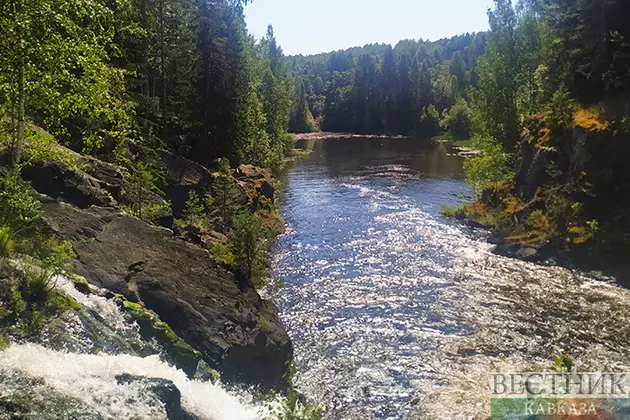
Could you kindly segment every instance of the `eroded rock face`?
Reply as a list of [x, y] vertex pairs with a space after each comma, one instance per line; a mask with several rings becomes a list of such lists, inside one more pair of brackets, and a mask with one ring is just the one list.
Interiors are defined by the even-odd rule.
[[164, 189], [167, 198], [171, 203], [174, 215], [177, 217], [181, 217], [182, 212], [189, 197], [189, 191], [194, 190], [198, 195], [203, 196], [210, 193], [213, 181], [213, 174], [205, 167], [187, 159], [167, 151], [162, 150], [159, 154], [163, 161], [166, 169], [166, 185]]
[[[58, 162], [37, 165], [25, 170], [24, 176], [40, 194], [41, 217], [38, 222], [40, 231], [72, 241], [77, 255], [74, 271], [95, 285], [112, 291], [154, 312], [171, 327], [175, 334], [200, 353], [209, 366], [221, 372], [224, 379], [272, 387], [283, 387], [287, 361], [292, 357], [292, 345], [273, 304], [262, 300], [252, 285], [236, 281], [233, 274], [221, 267], [203, 247], [176, 239], [171, 230], [152, 226], [122, 211], [118, 206], [125, 182], [121, 173], [113, 166], [90, 157], [78, 156], [83, 169], [79, 170]], [[162, 155], [168, 169], [167, 182], [173, 189], [172, 194], [181, 193], [184, 205], [190, 189], [210, 192], [213, 176], [205, 167], [164, 151]], [[252, 173], [240, 174], [241, 181], [273, 198], [273, 187], [267, 171], [251, 167]]]
[[254, 288], [248, 285], [242, 291], [238, 286], [233, 274], [220, 267], [203, 248], [164, 235], [164, 229], [153, 227], [138, 219], [111, 209], [93, 208], [81, 210], [66, 204], [50, 200], [42, 205], [43, 217], [62, 239], [72, 239], [78, 257], [73, 270], [93, 284], [123, 295], [132, 302], [136, 302], [153, 311], [190, 345], [201, 352], [203, 359], [222, 373], [224, 379], [268, 386], [281, 386], [286, 361], [292, 357], [292, 344], [281, 323], [275, 305], [262, 300]]

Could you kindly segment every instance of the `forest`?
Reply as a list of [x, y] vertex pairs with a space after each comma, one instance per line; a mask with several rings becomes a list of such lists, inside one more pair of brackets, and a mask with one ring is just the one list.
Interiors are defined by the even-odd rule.
[[219, 157], [228, 157], [234, 165], [249, 163], [265, 166], [277, 166], [292, 145], [287, 133], [292, 95], [291, 77], [271, 28], [266, 38], [256, 41], [248, 34], [243, 17], [244, 2], [176, 0], [148, 1], [144, 0], [84, 1], [68, 2], [53, 0], [36, 1], [3, 1], [0, 5], [0, 23], [4, 34], [0, 44], [0, 119], [3, 139], [9, 139], [14, 151], [14, 164], [19, 164], [21, 150], [32, 134], [31, 125], [43, 128], [65, 146], [108, 160], [131, 170], [137, 161], [149, 166], [156, 164], [151, 152], [163, 147], [205, 164]]

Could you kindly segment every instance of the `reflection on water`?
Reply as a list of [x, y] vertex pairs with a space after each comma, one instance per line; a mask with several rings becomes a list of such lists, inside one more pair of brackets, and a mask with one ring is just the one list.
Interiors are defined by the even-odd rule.
[[304, 165], [325, 166], [328, 170], [328, 175], [333, 177], [350, 173], [362, 172], [364, 175], [369, 174], [370, 168], [381, 169], [383, 164], [389, 166], [387, 173], [395, 173], [399, 176], [412, 176], [447, 177], [455, 179], [463, 179], [462, 158], [456, 155], [449, 143], [438, 143], [427, 140], [412, 138], [354, 138], [350, 139], [304, 140], [297, 142], [297, 147], [313, 151], [313, 157]]
[[284, 321], [294, 341], [302, 388], [310, 397], [328, 406], [327, 419], [467, 418], [488, 415], [487, 373], [501, 369], [515, 370], [534, 365], [546, 367], [560, 349], [570, 353], [581, 367], [622, 369], [630, 364], [626, 349], [630, 343], [629, 294], [609, 281], [596, 280], [561, 268], [545, 267], [492, 255], [481, 234], [443, 218], [439, 213], [442, 204], [455, 205], [470, 191], [462, 180], [462, 159], [454, 155], [448, 146], [409, 139], [347, 139], [314, 141], [304, 145], [315, 152], [290, 173], [281, 211], [289, 229], [280, 239], [275, 258], [275, 275], [286, 283], [277, 298]]

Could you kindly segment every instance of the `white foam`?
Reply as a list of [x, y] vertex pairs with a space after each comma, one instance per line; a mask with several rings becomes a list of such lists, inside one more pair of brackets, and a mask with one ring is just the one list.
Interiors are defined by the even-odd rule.
[[61, 352], [47, 349], [39, 345], [27, 343], [14, 345], [0, 352], [0, 376], [8, 375], [24, 376], [43, 379], [46, 385], [63, 395], [82, 401], [108, 419], [127, 419], [132, 418], [157, 419], [166, 417], [162, 406], [152, 404], [147, 393], [142, 393], [142, 384], [138, 382], [122, 385], [118, 385], [115, 376], [126, 374], [166, 379], [172, 381], [182, 393], [182, 407], [200, 418], [212, 420], [246, 420], [259, 418], [258, 410], [252, 405], [246, 403], [220, 386], [207, 382], [189, 380], [184, 373], [161, 361], [157, 355], [143, 358], [127, 355], [112, 355], [102, 354], [96, 355]]

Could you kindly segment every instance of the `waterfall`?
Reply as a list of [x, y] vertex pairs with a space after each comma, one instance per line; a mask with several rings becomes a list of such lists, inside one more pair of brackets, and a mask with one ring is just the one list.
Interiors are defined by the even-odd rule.
[[[65, 349], [53, 349], [48, 347], [48, 339], [40, 340], [44, 345], [32, 343], [16, 343], [0, 353], [0, 402], [18, 398], [25, 389], [40, 400], [53, 398], [52, 393], [80, 404], [104, 419], [166, 419], [166, 409], [153, 392], [147, 392], [147, 383], [139, 379], [123, 383], [116, 377], [125, 374], [135, 377], [156, 378], [170, 381], [181, 391], [181, 405], [183, 410], [201, 419], [216, 420], [258, 419], [262, 416], [261, 407], [255, 404], [251, 395], [245, 392], [240, 393], [226, 390], [221, 384], [189, 379], [184, 372], [163, 362], [158, 355], [140, 357], [128, 354], [89, 354], [89, 345], [69, 344]], [[139, 338], [137, 326], [128, 322], [125, 315], [113, 301], [102, 296], [106, 290], [93, 289], [96, 293], [86, 295], [75, 290], [73, 281], [63, 276], [57, 276], [54, 282], [56, 289], [74, 298], [86, 311], [95, 313], [117, 334]], [[68, 314], [67, 329], [75, 339], [81, 335], [81, 323], [76, 315]], [[33, 413], [40, 416], [46, 413]]]
[[[128, 355], [82, 354], [54, 351], [32, 343], [14, 345], [0, 353], [0, 378], [7, 378], [12, 376], [41, 378], [47, 386], [60, 394], [83, 402], [107, 419], [126, 419], [137, 418], [150, 419], [165, 418], [164, 410], [160, 407], [155, 407], [142, 392], [142, 383], [119, 384], [116, 379], [117, 375], [126, 374], [171, 380], [182, 393], [182, 407], [190, 413], [209, 420], [241, 420], [258, 418], [257, 409], [240, 401], [238, 397], [229, 393], [218, 384], [193, 380], [189, 380], [183, 372], [161, 361], [157, 355], [143, 358]], [[2, 391], [3, 395], [11, 391], [4, 386]]]

